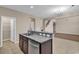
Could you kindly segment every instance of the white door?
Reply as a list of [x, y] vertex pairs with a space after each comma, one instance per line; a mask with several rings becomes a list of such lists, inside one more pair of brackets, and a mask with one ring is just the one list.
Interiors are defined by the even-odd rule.
[[3, 37], [2, 34], [3, 36], [2, 31], [2, 21], [0, 16], [0, 47], [4, 46], [3, 45], [3, 39], [2, 41]]
[[11, 19], [11, 41], [15, 43], [16, 43], [16, 19], [17, 18], [13, 17]]

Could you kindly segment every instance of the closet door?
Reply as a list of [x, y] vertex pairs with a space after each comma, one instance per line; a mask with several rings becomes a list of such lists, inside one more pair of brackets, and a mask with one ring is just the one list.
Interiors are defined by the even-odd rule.
[[0, 46], [1, 48], [3, 44], [2, 33], [2, 21], [0, 16]]

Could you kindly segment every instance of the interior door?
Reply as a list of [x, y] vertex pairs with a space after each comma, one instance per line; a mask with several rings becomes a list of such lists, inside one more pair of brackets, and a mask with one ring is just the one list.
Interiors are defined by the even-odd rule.
[[1, 48], [3, 44], [2, 35], [2, 21], [0, 16], [0, 46]]

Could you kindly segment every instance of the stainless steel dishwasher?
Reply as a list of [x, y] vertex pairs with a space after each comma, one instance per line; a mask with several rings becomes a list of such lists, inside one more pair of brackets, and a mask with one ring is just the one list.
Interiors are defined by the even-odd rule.
[[29, 40], [28, 43], [28, 53], [31, 54], [39, 54], [39, 43], [35, 42], [36, 41]]

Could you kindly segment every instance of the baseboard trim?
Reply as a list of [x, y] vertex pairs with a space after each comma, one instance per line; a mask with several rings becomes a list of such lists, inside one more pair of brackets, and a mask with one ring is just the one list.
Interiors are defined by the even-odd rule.
[[5, 39], [2, 41], [6, 41], [11, 39]]

